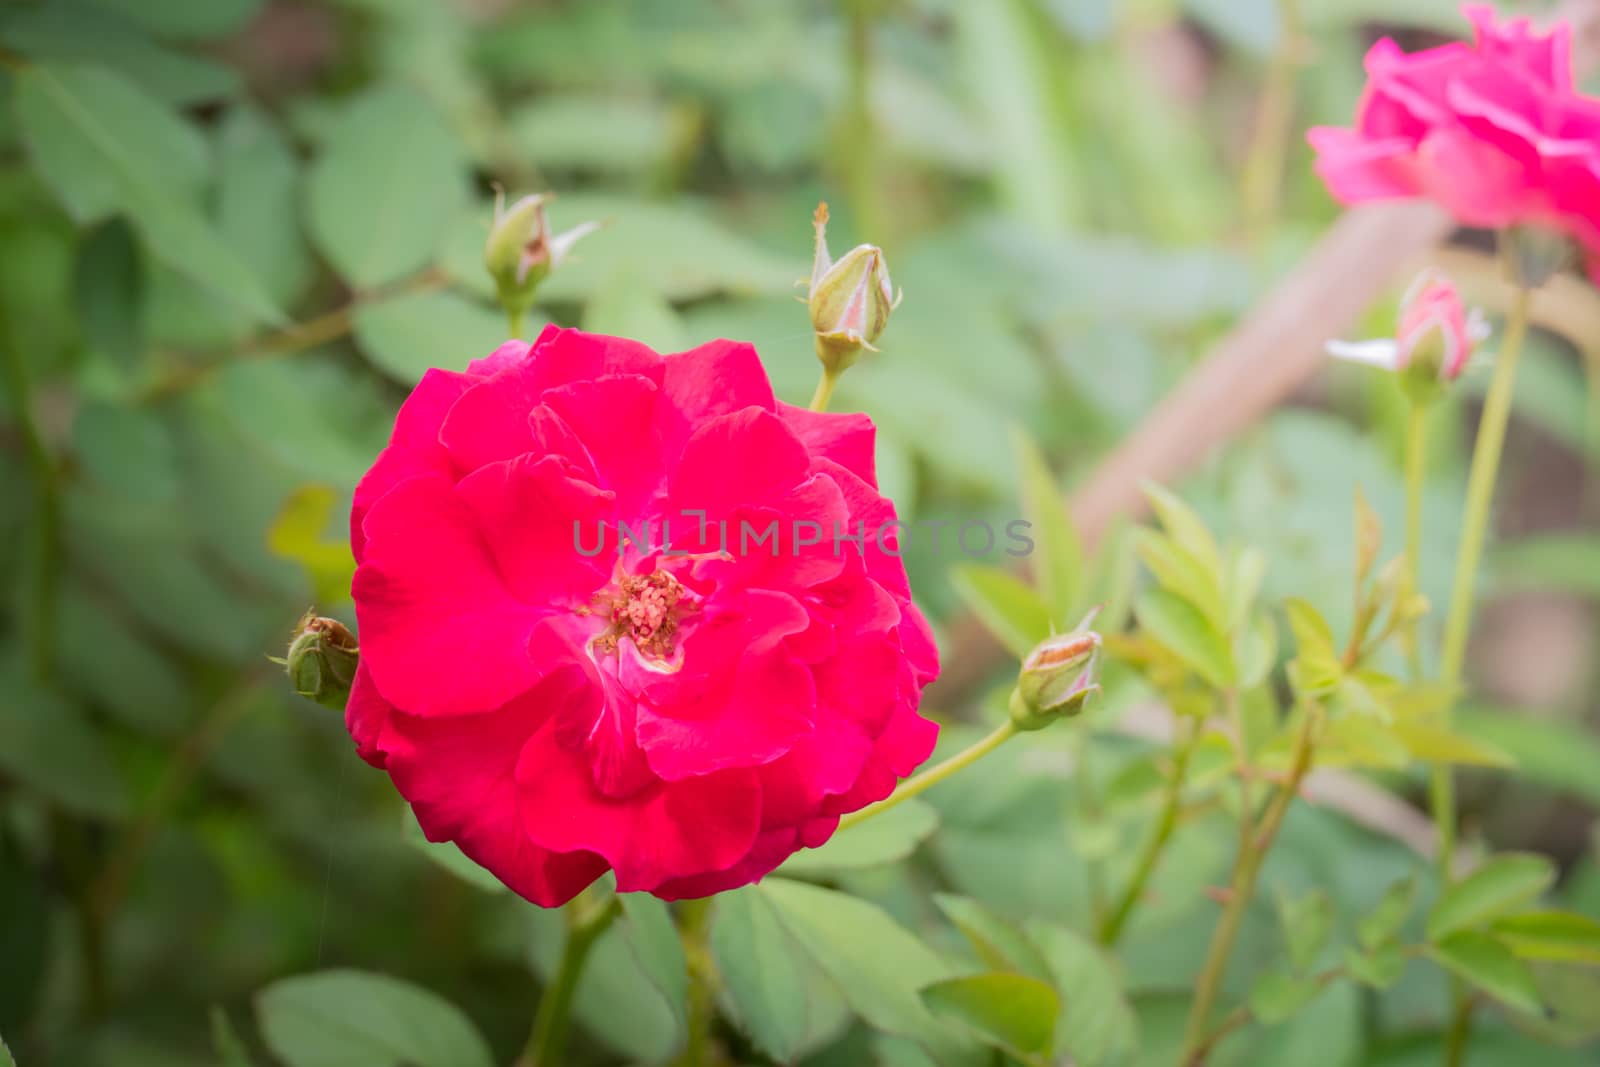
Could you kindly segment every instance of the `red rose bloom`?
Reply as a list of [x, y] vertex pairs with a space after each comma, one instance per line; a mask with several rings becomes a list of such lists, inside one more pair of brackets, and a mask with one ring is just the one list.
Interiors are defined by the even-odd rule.
[[649, 891], [667, 899], [705, 895], [756, 881], [799, 848], [823, 844], [845, 813], [887, 796], [931, 751], [938, 728], [916, 712], [922, 688], [938, 673], [937, 652], [896, 553], [893, 506], [875, 488], [872, 421], [861, 415], [818, 414], [777, 402], [752, 346], [721, 341], [667, 357], [629, 340], [550, 328], [532, 345], [512, 341], [461, 373], [429, 370], [399, 412], [391, 441], [356, 489], [351, 525], [361, 657], [346, 720], [362, 758], [388, 772], [431, 841], [450, 841], [534, 903], [555, 907], [612, 868], [620, 891]]

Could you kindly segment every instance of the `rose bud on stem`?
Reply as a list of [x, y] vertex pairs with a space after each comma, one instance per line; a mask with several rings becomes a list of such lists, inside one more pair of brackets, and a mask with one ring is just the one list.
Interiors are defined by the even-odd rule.
[[605, 224], [597, 221], [585, 222], [559, 235], [552, 235], [544, 209], [554, 195], [547, 193], [526, 195], [507, 207], [503, 191], [496, 193], [494, 220], [485, 246], [485, 264], [496, 285], [499, 300], [506, 314], [511, 337], [521, 337], [525, 313], [533, 306], [539, 285], [566, 259], [577, 242]]
[[307, 612], [298, 625], [283, 663], [296, 693], [326, 707], [341, 711], [345, 709], [359, 660], [359, 647], [353, 634], [339, 621]]
[[1018, 682], [1010, 698], [1010, 719], [1017, 730], [1025, 732], [1044, 728], [1059, 719], [1074, 716], [1082, 711], [1091, 697], [1100, 692], [1098, 669], [1102, 642], [1099, 634], [1087, 628], [1093, 617], [1092, 613], [1075, 631], [1050, 637], [1035, 647], [1024, 660], [1019, 671]]
[[884, 254], [876, 245], [858, 245], [835, 262], [830, 258], [825, 235], [829, 214], [826, 202], [822, 202], [814, 213], [815, 251], [807, 301], [815, 337], [816, 351], [824, 370], [810, 407], [817, 411], [825, 410], [839, 375], [854, 363], [862, 349], [874, 350], [873, 343], [880, 336], [902, 295], [893, 290]]

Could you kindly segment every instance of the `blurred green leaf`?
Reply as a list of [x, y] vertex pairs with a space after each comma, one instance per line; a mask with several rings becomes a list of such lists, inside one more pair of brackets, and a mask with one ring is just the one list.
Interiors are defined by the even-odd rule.
[[175, 448], [168, 428], [159, 417], [145, 410], [100, 403], [89, 403], [79, 410], [73, 424], [73, 445], [85, 473], [105, 490], [144, 506], [162, 506], [177, 497], [180, 484]]
[[[234, 1028], [227, 1014], [220, 1005], [212, 1005], [210, 1013], [212, 1040], [221, 1067], [253, 1067], [253, 1063], [243, 1042]], [[6, 1061], [0, 1058], [0, 1067], [4, 1067]]]
[[343, 277], [356, 289], [367, 290], [398, 280], [429, 265], [441, 248], [458, 207], [466, 201], [468, 176], [462, 146], [427, 99], [403, 85], [383, 85], [368, 91], [347, 106], [321, 155], [313, 162], [307, 182], [306, 216], [312, 240]]
[[1578, 534], [1552, 534], [1519, 539], [1492, 549], [1486, 562], [1496, 587], [1505, 590], [1555, 590], [1567, 594], [1577, 593], [1600, 599], [1600, 538]]
[[1600, 743], [1582, 725], [1540, 715], [1526, 709], [1467, 707], [1456, 716], [1456, 725], [1461, 732], [1510, 756], [1520, 776], [1547, 786], [1566, 791], [1595, 803], [1600, 803], [1600, 778], [1593, 772], [1600, 763]]
[[668, 302], [652, 291], [630, 272], [625, 271], [595, 292], [586, 305], [582, 325], [585, 330], [634, 338], [662, 352], [683, 351], [691, 346], [691, 339], [682, 321]]
[[628, 173], [642, 171], [664, 161], [676, 147], [681, 119], [659, 101], [647, 97], [563, 93], [541, 96], [513, 111], [508, 118], [509, 133], [520, 152], [542, 168]]
[[432, 842], [426, 837], [412, 811], [408, 808], [402, 812], [402, 834], [405, 841], [432, 862], [461, 880], [485, 892], [498, 894], [508, 892], [508, 888], [489, 871], [469, 858], [452, 842]]
[[18, 74], [13, 106], [38, 168], [79, 223], [95, 221], [119, 209], [130, 217], [154, 257], [207, 289], [215, 297], [266, 323], [281, 323], [283, 314], [252, 269], [192, 203], [195, 191], [209, 179], [212, 167], [208, 149], [195, 131], [117, 75], [93, 67], [35, 64]]
[[382, 370], [402, 384], [414, 385], [430, 367], [462, 371], [470, 361], [486, 356], [508, 338], [508, 327], [503, 315], [452, 292], [425, 292], [403, 294], [361, 304], [354, 315], [354, 336], [359, 347]]
[[70, 583], [60, 592], [56, 612], [58, 661], [64, 685], [81, 696], [96, 701], [125, 725], [155, 737], [172, 737], [178, 735], [190, 719], [191, 703], [186, 678], [179, 665], [124, 617], [78, 583]]
[[797, 949], [779, 922], [774, 907], [757, 888], [749, 887], [718, 895], [711, 937], [712, 948], [740, 1024], [759, 1048], [780, 1062], [792, 1062], [803, 1045], [807, 1030], [807, 991]]
[[950, 569], [952, 585], [965, 603], [1018, 660], [1026, 657], [1037, 643], [1051, 633], [1050, 612], [1035, 590], [1011, 572], [1000, 567], [981, 564], [963, 564]]
[[1492, 928], [1495, 936], [1520, 958], [1580, 962], [1600, 964], [1600, 921], [1574, 912], [1540, 911], [1507, 916], [1494, 922]]
[[642, 971], [659, 993], [680, 1027], [687, 1033], [689, 984], [688, 967], [682, 941], [667, 905], [655, 897], [641, 893], [617, 894], [623, 909], [622, 935]]
[[239, 30], [261, 9], [263, 0], [163, 0], [158, 5], [135, 0], [87, 0], [94, 6], [110, 12], [116, 12], [141, 25], [157, 36], [186, 41], [216, 37]]
[[938, 820], [936, 812], [924, 802], [911, 798], [857, 825], [839, 831], [819, 848], [802, 850], [793, 854], [779, 869], [783, 875], [807, 876], [864, 867], [880, 866], [900, 861], [912, 854], [918, 844], [937, 830]]
[[331, 487], [313, 484], [301, 487], [286, 500], [277, 518], [267, 532], [267, 545], [274, 554], [300, 564], [308, 577], [316, 604], [323, 609], [337, 605], [348, 599], [355, 566], [348, 539], [342, 534], [331, 538], [327, 536], [338, 497]]
[[32, 59], [91, 64], [116, 72], [166, 104], [191, 105], [234, 95], [242, 82], [237, 72], [210, 59], [175, 50], [148, 38], [138, 25], [116, 12], [97, 8], [95, 0], [54, 0], [46, 5], [17, 4], [0, 13], [0, 44]]
[[941, 980], [920, 989], [921, 1000], [934, 1015], [962, 1023], [1002, 1048], [1027, 1055], [1045, 1051], [1050, 1047], [1061, 1002], [1054, 989], [1037, 979], [1014, 973], [993, 972]]
[[329, 970], [278, 980], [256, 994], [256, 1011], [262, 1035], [269, 1049], [290, 1067], [348, 1067], [357, 1063], [374, 1067], [494, 1067], [488, 1046], [462, 1011], [435, 994], [388, 976], [350, 970]]
[[88, 344], [124, 368], [132, 370], [143, 355], [145, 336], [143, 302], [146, 283], [142, 259], [131, 229], [123, 220], [113, 220], [88, 232], [79, 247], [73, 285], [74, 311]]
[[1427, 933], [1430, 940], [1437, 941], [1459, 931], [1483, 925], [1515, 911], [1538, 897], [1554, 883], [1556, 871], [1550, 860], [1542, 855], [1506, 853], [1494, 856], [1464, 878], [1445, 889], [1428, 915]]
[[992, 969], [1015, 971], [1045, 981], [1053, 980], [1049, 965], [1041, 952], [1020, 930], [973, 899], [944, 893], [934, 895], [934, 901], [971, 944], [984, 965]]
[[1360, 921], [1357, 930], [1360, 944], [1369, 950], [1390, 942], [1397, 936], [1413, 908], [1417, 891], [1417, 883], [1414, 876], [1408, 876], [1390, 886], [1371, 913]]
[[1056, 987], [1062, 994], [1062, 1009], [1056, 1024], [1054, 1054], [1086, 1067], [1123, 1062], [1140, 1044], [1136, 1017], [1127, 998], [1125, 977], [1100, 948], [1064, 925], [1034, 920], [1026, 925], [1024, 930], [1046, 959]]
[[1219, 689], [1231, 686], [1236, 678], [1232, 654], [1227, 644], [1198, 609], [1187, 600], [1163, 589], [1148, 589], [1135, 602], [1135, 613], [1141, 627], [1178, 657], [1209, 684]]
[[1415, 758], [1422, 761], [1505, 768], [1515, 766], [1515, 760], [1506, 752], [1471, 736], [1448, 728], [1424, 723], [1397, 721], [1390, 727], [1393, 733]]
[[1036, 543], [1029, 563], [1055, 629], [1063, 633], [1077, 623], [1084, 606], [1080, 603], [1085, 563], [1083, 546], [1062, 492], [1037, 445], [1021, 430], [1013, 432], [1013, 446], [1018, 455], [1023, 514], [1031, 524]]
[[782, 925], [812, 959], [833, 980], [851, 1008], [873, 1027], [916, 1040], [942, 1064], [970, 1063], [974, 1050], [970, 1043], [939, 1023], [923, 1006], [917, 990], [950, 976], [950, 965], [876, 906], [849, 895], [780, 878], [767, 878], [758, 888], [774, 909]]
[[17, 75], [13, 105], [20, 132], [31, 153], [33, 164], [75, 220], [82, 224], [100, 221], [128, 204], [129, 192], [123, 187], [131, 181], [182, 197], [192, 196], [210, 180], [212, 164], [203, 136], [191, 125], [120, 76], [93, 66], [40, 63]]
[[1333, 902], [1327, 892], [1314, 889], [1295, 900], [1280, 895], [1277, 902], [1279, 918], [1291, 963], [1295, 971], [1303, 974], [1313, 966], [1327, 944], [1333, 930], [1334, 914]]
[[2, 1036], [0, 1039], [0, 1067], [16, 1067], [15, 1061], [11, 1054], [9, 1049]]
[[1529, 970], [1502, 941], [1481, 932], [1461, 930], [1430, 946], [1429, 953], [1437, 962], [1468, 982], [1511, 1007], [1531, 1013], [1539, 1013], [1541, 1005], [1537, 988]]
[[1378, 990], [1390, 989], [1402, 976], [1409, 961], [1404, 949], [1396, 943], [1390, 942], [1371, 948], [1365, 952], [1358, 952], [1353, 948], [1346, 950], [1345, 965], [1350, 974], [1365, 985]]
[[80, 708], [30, 680], [18, 663], [0, 663], [0, 692], [5, 692], [9, 711], [0, 717], [0, 767], [10, 776], [71, 811], [93, 818], [116, 820], [128, 814], [129, 797], [106, 737], [87, 721]]
[[1252, 1014], [1261, 1024], [1274, 1025], [1294, 1016], [1320, 992], [1321, 988], [1313, 979], [1269, 970], [1257, 978], [1250, 989], [1249, 1002]]

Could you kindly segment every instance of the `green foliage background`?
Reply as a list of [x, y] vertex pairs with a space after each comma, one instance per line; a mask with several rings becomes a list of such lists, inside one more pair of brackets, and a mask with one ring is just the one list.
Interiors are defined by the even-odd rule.
[[[808, 273], [811, 208], [830, 200], [836, 251], [859, 239], [883, 245], [905, 298], [875, 356], [843, 378], [837, 402], [879, 420], [881, 478], [905, 515], [926, 519], [1010, 518], [1019, 493], [1010, 429], [1025, 429], [1068, 485], [1127, 433], [1334, 216], [1297, 134], [1286, 145], [1284, 190], [1271, 226], [1252, 231], [1239, 192], [1251, 110], [1282, 28], [1269, 0], [547, 0], [11, 0], [0, 9], [0, 577], [0, 1028], [23, 1065], [374, 1064], [463, 1067], [511, 1061], [556, 950], [560, 921], [432, 858], [385, 779], [358, 763], [335, 715], [292, 697], [269, 661], [309, 603], [338, 612], [348, 491], [384, 442], [395, 406], [427, 366], [459, 366], [504, 339], [480, 257], [494, 191], [556, 190], [555, 225], [611, 219], [541, 291], [545, 317], [678, 349], [721, 335], [755, 341], [782, 395], [803, 401], [817, 372], [796, 282]], [[724, 1005], [725, 1037], [752, 1063], [963, 1062], [965, 1042], [903, 989], [967, 970], [957, 926], [1024, 920], [1067, 998], [1063, 1019], [1078, 1063], [1167, 1063], [1216, 907], [1201, 890], [1225, 878], [1228, 820], [1200, 820], [1165, 864], [1118, 963], [1084, 943], [1085, 857], [1123, 854], [1151, 815], [1151, 755], [1108, 725], [1142, 695], [1129, 687], [1085, 750], [1057, 731], [1014, 745], [896, 818], [876, 842], [793, 865], [786, 879], [725, 898], [712, 939], [741, 992]], [[1349, 499], [1358, 481], [1398, 538], [1397, 413], [1375, 375], [1332, 369], [1320, 386], [1208, 464], [1186, 491], [1220, 530], [1269, 554], [1268, 591], [1317, 599], [1342, 632], [1350, 579]], [[1480, 829], [1561, 855], [1567, 904], [1600, 914], [1600, 882], [1584, 830], [1599, 793], [1593, 646], [1600, 536], [1558, 505], [1495, 558], [1498, 589], [1577, 589], [1589, 672], [1537, 713], [1481, 710], [1468, 721], [1523, 761], [1519, 782], [1484, 773], [1469, 792]], [[579, 999], [575, 1063], [667, 1062], [682, 1036], [682, 994], [656, 902], [636, 902], [602, 943]], [[1233, 1065], [1434, 1063], [1444, 997], [1437, 975], [1411, 974], [1382, 998], [1343, 986], [1288, 1023], [1223, 1048]], [[1347, 930], [1417, 861], [1402, 844], [1330, 812], [1296, 810], [1265, 880], [1289, 896], [1324, 888]], [[1299, 75], [1296, 127], [1346, 118], [1360, 86], [1360, 55], [1378, 23], [1416, 38], [1456, 27], [1453, 2], [1304, 0], [1311, 51]], [[1532, 442], [1512, 457], [1513, 500], [1576, 497], [1574, 485], [1525, 477], [1553, 455], [1573, 468], [1586, 443], [1581, 361], [1552, 340], [1533, 351], [1520, 401]], [[1459, 422], [1441, 426], [1424, 586], [1440, 602], [1460, 493]], [[1473, 1064], [1582, 1063], [1585, 1052], [1541, 1048], [1491, 1022]], [[940, 618], [958, 606], [946, 559], [911, 559], [918, 596]], [[1087, 821], [1067, 772], [1077, 758], [1115, 785], [1111, 809]], [[1278, 938], [1267, 892], [1240, 959], [1264, 961]], [[953, 748], [986, 709], [942, 706]]]

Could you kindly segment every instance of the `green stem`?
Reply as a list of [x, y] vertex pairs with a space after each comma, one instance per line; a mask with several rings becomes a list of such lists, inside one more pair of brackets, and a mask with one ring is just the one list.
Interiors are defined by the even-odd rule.
[[1444, 1067], [1462, 1067], [1470, 1039], [1476, 998], [1469, 993], [1457, 988], [1456, 992], [1450, 1026], [1445, 1037], [1444, 1054]]
[[508, 306], [505, 308], [508, 328], [508, 338], [522, 340], [525, 324], [525, 309]]
[[1280, 38], [1269, 65], [1258, 108], [1256, 126], [1241, 180], [1248, 237], [1255, 242], [1268, 232], [1277, 210], [1293, 120], [1296, 75], [1299, 63], [1300, 20], [1297, 0], [1279, 0]]
[[587, 891], [565, 909], [567, 920], [567, 936], [555, 976], [540, 1000], [530, 1037], [518, 1067], [562, 1067], [565, 1063], [564, 1050], [573, 997], [589, 953], [594, 944], [620, 912], [620, 902], [614, 894], [599, 902], [594, 901]]
[[809, 407], [813, 412], [823, 412], [827, 410], [840, 373], [824, 367]]
[[[1422, 501], [1425, 478], [1427, 441], [1427, 405], [1413, 399], [1409, 404], [1405, 448], [1406, 522], [1404, 595], [1408, 598], [1420, 589]], [[1403, 640], [1410, 676], [1413, 681], [1420, 681], [1422, 672], [1421, 660], [1420, 621], [1412, 621], [1405, 629]]]
[[1183, 1065], [1196, 1063], [1195, 1056], [1204, 1046], [1208, 1030], [1208, 1021], [1217, 998], [1241, 926], [1254, 892], [1259, 874], [1288, 810], [1313, 762], [1314, 737], [1321, 710], [1313, 707], [1307, 710], [1297, 734], [1288, 777], [1269, 803], [1258, 827], [1243, 840], [1236, 861], [1224, 912], [1215, 931], [1199, 977], [1185, 1032]]
[[1199, 736], [1199, 730], [1191, 727], [1184, 738], [1174, 749], [1172, 763], [1167, 779], [1161, 811], [1136, 861], [1132, 875], [1116, 906], [1099, 926], [1098, 937], [1102, 945], [1113, 946], [1119, 941], [1131, 914], [1143, 896], [1149, 880], [1178, 823], [1181, 811], [1182, 791], [1186, 780], [1189, 763]]
[[31, 384], [24, 356], [12, 336], [9, 319], [0, 308], [0, 366], [34, 484], [37, 548], [36, 564], [25, 571], [28, 620], [25, 633], [33, 674], [42, 682], [51, 672], [54, 656], [56, 587], [60, 569], [61, 484], [58, 470], [33, 413]]
[[713, 1062], [712, 1027], [714, 1021], [716, 992], [720, 980], [708, 941], [710, 921], [714, 897], [684, 900], [679, 906], [679, 930], [686, 958], [689, 980], [687, 1003], [687, 1041], [684, 1051], [674, 1063], [674, 1067], [704, 1067]]
[[846, 130], [845, 153], [846, 175], [853, 207], [860, 231], [885, 241], [882, 229], [883, 217], [878, 209], [877, 186], [877, 141], [874, 135], [870, 96], [872, 51], [871, 46], [872, 15], [876, 0], [844, 0], [848, 12]]
[[846, 815], [840, 821], [839, 829], [843, 830], [895, 806], [935, 785], [975, 762], [1001, 745], [1017, 733], [1015, 725], [1008, 719], [992, 732], [969, 747], [904, 782], [886, 799]]
[[[1514, 296], [1504, 339], [1480, 420], [1469, 477], [1465, 513], [1441, 656], [1441, 680], [1448, 688], [1460, 684], [1472, 616], [1476, 577], [1483, 549], [1513, 395], [1517, 365], [1528, 327], [1531, 290], [1519, 285]], [[1430, 784], [1432, 814], [1438, 833], [1438, 864], [1444, 884], [1452, 880], [1456, 839], [1456, 821], [1453, 774], [1448, 763], [1433, 766]]]

